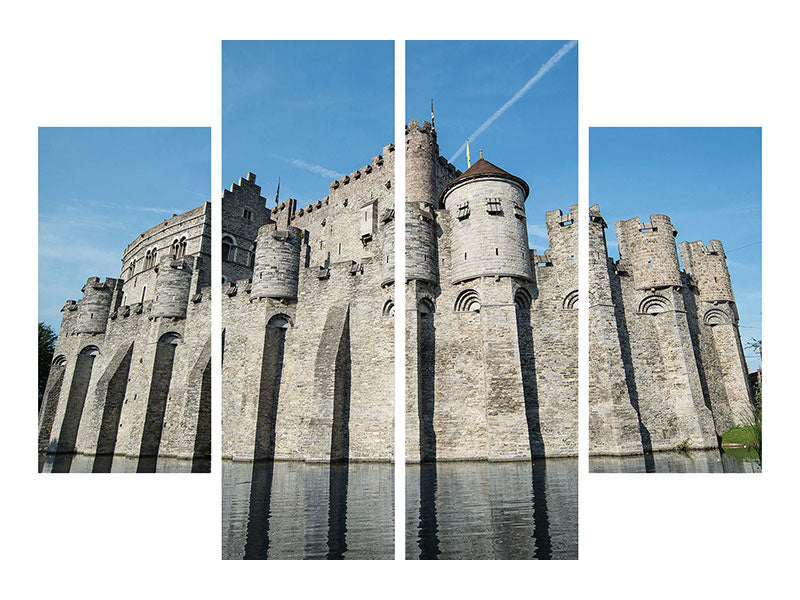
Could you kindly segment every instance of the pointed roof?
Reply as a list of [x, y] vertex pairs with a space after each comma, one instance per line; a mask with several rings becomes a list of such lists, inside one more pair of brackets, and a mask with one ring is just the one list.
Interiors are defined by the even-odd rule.
[[440, 201], [444, 206], [444, 198], [451, 189], [465, 181], [487, 177], [497, 177], [509, 180], [517, 184], [523, 189], [525, 199], [529, 194], [529, 186], [525, 181], [518, 177], [507, 172], [481, 157], [478, 161], [473, 164], [468, 170], [452, 181], [443, 189], [440, 195]]

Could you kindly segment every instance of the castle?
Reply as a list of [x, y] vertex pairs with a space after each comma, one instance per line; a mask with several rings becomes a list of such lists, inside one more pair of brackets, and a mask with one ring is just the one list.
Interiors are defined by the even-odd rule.
[[747, 373], [738, 327], [738, 315], [722, 243], [714, 239], [705, 247], [701, 241], [679, 243], [682, 271], [675, 241], [677, 232], [667, 215], [652, 215], [647, 223], [635, 218], [615, 223], [620, 258], [617, 262], [608, 257], [605, 233], [606, 224], [596, 204], [589, 209], [590, 401], [590, 454], [605, 455], [638, 454], [664, 450], [717, 448], [719, 436], [732, 427], [742, 425], [752, 409]]
[[251, 172], [222, 194], [222, 457], [235, 460], [280, 459], [327, 463], [342, 460], [385, 461], [393, 460], [394, 399], [394, 146], [390, 144], [361, 168], [331, 183], [327, 196], [300, 209], [292, 198], [269, 210]]
[[82, 289], [83, 299], [66, 301], [40, 413], [38, 442], [41, 470], [45, 454], [56, 454], [53, 471], [68, 471], [74, 454], [94, 455], [93, 472], [110, 471], [114, 454], [137, 458], [137, 471], [155, 471], [158, 457], [193, 459], [193, 471], [207, 471], [211, 448], [210, 432], [211, 362], [210, 288], [211, 210], [208, 201], [201, 206], [172, 217], [140, 234], [124, 251], [120, 278], [90, 277]]
[[524, 460], [540, 457], [577, 455], [578, 387], [578, 248], [577, 205], [571, 206], [568, 214], [552, 209], [545, 214], [550, 248], [542, 254], [528, 248], [526, 201], [530, 193], [528, 183], [482, 158], [462, 174], [439, 153], [436, 131], [430, 122], [410, 121], [406, 128], [406, 457], [409, 462], [440, 460]]

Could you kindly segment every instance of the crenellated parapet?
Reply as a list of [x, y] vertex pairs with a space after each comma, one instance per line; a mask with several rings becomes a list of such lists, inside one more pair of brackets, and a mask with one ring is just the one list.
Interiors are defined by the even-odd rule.
[[120, 280], [108, 277], [104, 282], [97, 277], [90, 277], [82, 289], [83, 297], [77, 304], [77, 318], [75, 328], [75, 333], [101, 333], [105, 332], [108, 318], [111, 308], [114, 291]]
[[680, 253], [685, 271], [690, 275], [697, 288], [699, 300], [713, 302], [719, 301], [734, 302], [734, 298], [730, 276], [722, 243], [718, 240], [711, 240], [708, 246], [703, 245], [702, 241], [684, 242], [679, 243]]
[[656, 289], [664, 287], [680, 287], [682, 283], [681, 272], [675, 240], [677, 233], [668, 216], [655, 214], [650, 217], [650, 222], [641, 222], [638, 217], [617, 222], [616, 227], [621, 262], [623, 267], [629, 271], [633, 278], [636, 289]]

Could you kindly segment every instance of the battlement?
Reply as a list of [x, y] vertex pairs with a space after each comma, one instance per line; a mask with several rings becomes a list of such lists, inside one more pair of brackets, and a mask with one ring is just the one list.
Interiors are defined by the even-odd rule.
[[[322, 220], [331, 215], [331, 197], [337, 190], [341, 191], [349, 186], [366, 179], [383, 171], [383, 167], [390, 156], [395, 150], [394, 144], [387, 144], [382, 149], [382, 153], [372, 157], [371, 162], [356, 170], [333, 181], [329, 185], [330, 194], [321, 199], [310, 203], [298, 209], [296, 199], [290, 198], [286, 201], [271, 209], [270, 213], [273, 220], [277, 221], [281, 226], [285, 227], [298, 220], [297, 227], [308, 228], [313, 221]], [[385, 183], [387, 190], [391, 186], [388, 179]], [[348, 202], [344, 202], [342, 206], [346, 207]], [[314, 214], [313, 218], [308, 216]]]
[[607, 228], [607, 224], [603, 217], [598, 204], [594, 204], [589, 207], [589, 223], [595, 223], [601, 225], [603, 229]]
[[565, 216], [561, 209], [554, 209], [546, 212], [546, 223], [549, 229], [552, 226], [567, 227], [571, 226], [577, 222], [578, 212], [578, 204], [569, 206], [569, 211]]
[[672, 225], [670, 218], [666, 215], [652, 214], [649, 222], [643, 222], [637, 217], [615, 223], [621, 262], [633, 274], [636, 289], [654, 289], [671, 286], [680, 287], [682, 283], [681, 273], [675, 241], [677, 231]]
[[406, 135], [417, 133], [429, 134], [433, 136], [434, 140], [436, 139], [436, 133], [431, 123], [427, 121], [423, 121], [421, 125], [418, 120], [411, 120], [406, 124], [405, 131]]
[[707, 246], [703, 245], [702, 241], [683, 242], [679, 244], [681, 258], [686, 272], [691, 278], [697, 288], [700, 300], [707, 301], [721, 301], [734, 302], [732, 287], [723, 246], [719, 240], [711, 240]]

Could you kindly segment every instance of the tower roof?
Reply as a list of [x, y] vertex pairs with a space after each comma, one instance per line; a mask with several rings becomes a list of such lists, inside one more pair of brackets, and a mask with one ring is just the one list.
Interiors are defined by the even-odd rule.
[[497, 177], [509, 180], [519, 185], [523, 190], [525, 199], [529, 194], [529, 186], [524, 180], [507, 172], [481, 157], [478, 161], [473, 164], [468, 170], [452, 181], [443, 189], [440, 195], [440, 199], [443, 205], [446, 194], [454, 187], [465, 181], [487, 177]]

